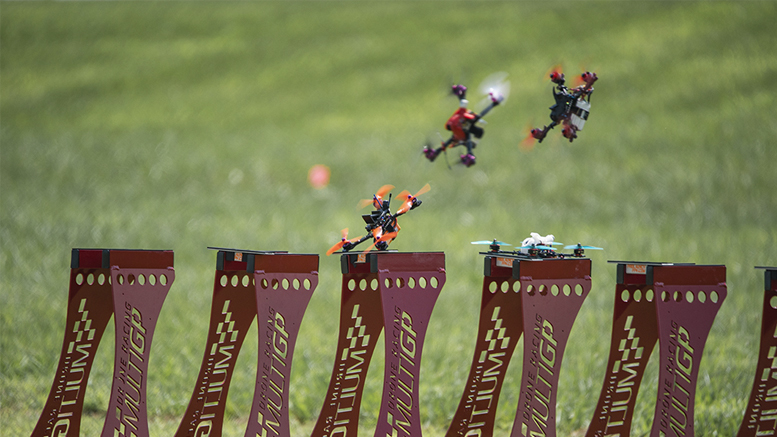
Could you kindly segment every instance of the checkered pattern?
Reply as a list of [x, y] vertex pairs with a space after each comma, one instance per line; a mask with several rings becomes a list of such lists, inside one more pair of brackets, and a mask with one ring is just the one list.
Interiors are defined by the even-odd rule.
[[358, 304], [354, 306], [351, 317], [355, 322], [354, 326], [348, 328], [346, 339], [350, 341], [350, 345], [343, 350], [341, 360], [345, 360], [348, 355], [348, 351], [355, 348], [360, 339], [361, 346], [365, 347], [369, 345], [370, 335], [365, 335], [366, 329], [366, 325], [362, 325], [362, 317], [358, 315], [358, 312], [360, 307]]
[[81, 313], [81, 319], [76, 321], [73, 328], [73, 332], [76, 333], [76, 339], [74, 342], [70, 342], [68, 346], [68, 353], [72, 353], [76, 343], [80, 343], [82, 340], [85, 333], [88, 341], [93, 340], [95, 335], [95, 329], [91, 329], [92, 319], [89, 318], [89, 311], [85, 311], [86, 302], [85, 298], [81, 300], [79, 308], [79, 313]]
[[485, 362], [489, 352], [493, 352], [497, 347], [498, 344], [500, 349], [506, 349], [509, 345], [510, 337], [505, 336], [506, 332], [506, 328], [502, 327], [503, 319], [498, 316], [502, 307], [495, 307], [490, 320], [495, 323], [493, 328], [487, 331], [485, 341], [489, 343], [488, 349], [486, 351], [482, 351], [479, 359], [479, 363]]
[[215, 355], [219, 345], [225, 343], [228, 335], [230, 336], [229, 341], [234, 343], [237, 339], [238, 335], [238, 331], [234, 329], [235, 321], [231, 319], [232, 312], [229, 309], [230, 302], [228, 299], [224, 304], [221, 314], [225, 315], [224, 321], [217, 324], [216, 334], [220, 335], [219, 342], [212, 344], [210, 355]]
[[622, 356], [621, 360], [614, 363], [613, 373], [618, 372], [619, 371], [621, 362], [625, 362], [631, 359], [636, 360], [642, 359], [644, 348], [639, 345], [639, 337], [635, 337], [636, 329], [631, 327], [633, 316], [628, 316], [625, 324], [624, 331], [628, 332], [628, 336], [620, 341], [618, 351], [622, 352]]

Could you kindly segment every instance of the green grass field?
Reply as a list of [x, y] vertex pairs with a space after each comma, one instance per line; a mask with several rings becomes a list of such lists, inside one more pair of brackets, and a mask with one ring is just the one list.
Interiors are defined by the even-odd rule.
[[[605, 252], [593, 252], [593, 288], [578, 317], [563, 361], [557, 411], [558, 435], [582, 435], [591, 418], [602, 383], [609, 342], [616, 269], [606, 260], [634, 260], [726, 264], [729, 294], [708, 337], [697, 387], [695, 424], [697, 436], [731, 436], [739, 427], [754, 375], [760, 330], [763, 274], [755, 265], [777, 265], [777, 122], [774, 115], [777, 92], [777, 2], [17, 2], [0, 2], [0, 418], [5, 436], [30, 435], [51, 386], [63, 336], [71, 247], [175, 249], [176, 279], [162, 311], [151, 351], [148, 403], [152, 436], [173, 435], [191, 395], [204, 347], [215, 263], [214, 246], [323, 254], [339, 237], [339, 229], [362, 227], [356, 203], [387, 182], [413, 191], [430, 182], [423, 207], [402, 218], [403, 230], [391, 248], [407, 251], [445, 251], [448, 276], [429, 325], [421, 372], [421, 414], [427, 436], [443, 436], [458, 403], [474, 350], [483, 260], [469, 241], [496, 238], [516, 244], [531, 232], [554, 233], [558, 241], [604, 246]], [[334, 358], [340, 285], [339, 259], [321, 256], [319, 284], [302, 323], [292, 375], [291, 415], [295, 437], [309, 435], [323, 401]], [[457, 101], [445, 94], [452, 81], [463, 81], [474, 91], [481, 79], [498, 70], [510, 73], [511, 98], [490, 115], [475, 167], [447, 169], [443, 162], [428, 163], [419, 152], [425, 140], [436, 140]], [[587, 67], [599, 74], [590, 120], [574, 145], [562, 141], [558, 129], [528, 154], [518, 149], [528, 124], [546, 125], [552, 98], [545, 72], [559, 62], [570, 76]], [[254, 327], [239, 359], [228, 402], [225, 435], [243, 434], [252, 399], [257, 350]], [[113, 328], [111, 323], [91, 374], [81, 435], [100, 433], [110, 390]], [[519, 351], [508, 373], [496, 418], [498, 435], [508, 435], [516, 411], [521, 360]], [[638, 399], [633, 436], [649, 433], [657, 390], [657, 357], [654, 353]], [[380, 344], [366, 383], [361, 422], [364, 436], [374, 429], [380, 400], [382, 349]], [[313, 164], [329, 165], [333, 174], [328, 188], [314, 191], [305, 180]]]

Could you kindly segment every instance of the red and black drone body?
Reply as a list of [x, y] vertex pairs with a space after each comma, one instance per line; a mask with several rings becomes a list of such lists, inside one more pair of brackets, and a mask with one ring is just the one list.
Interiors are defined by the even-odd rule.
[[565, 84], [565, 77], [559, 66], [555, 67], [549, 75], [550, 81], [556, 85], [553, 90], [553, 96], [555, 100], [555, 104], [549, 108], [551, 123], [541, 129], [533, 128], [524, 142], [523, 146], [531, 146], [534, 140], [542, 142], [549, 131], [558, 125], [562, 124], [562, 135], [571, 142], [578, 137], [578, 131], [582, 130], [588, 118], [590, 111], [590, 98], [594, 90], [593, 85], [598, 78], [595, 72], [585, 72], [579, 76], [580, 85], [570, 89]]

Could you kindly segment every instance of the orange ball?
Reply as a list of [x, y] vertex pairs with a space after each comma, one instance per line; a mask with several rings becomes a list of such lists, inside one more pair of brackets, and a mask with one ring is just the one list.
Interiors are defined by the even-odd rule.
[[316, 164], [309, 169], [308, 176], [308, 181], [313, 188], [317, 189], [321, 189], [325, 188], [328, 184], [330, 179], [330, 170], [327, 166], [320, 164]]

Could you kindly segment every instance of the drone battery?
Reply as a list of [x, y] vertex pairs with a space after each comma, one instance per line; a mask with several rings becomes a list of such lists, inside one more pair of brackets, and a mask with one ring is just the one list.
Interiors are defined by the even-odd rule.
[[583, 130], [584, 125], [588, 117], [590, 110], [590, 103], [579, 97], [576, 101], [570, 117], [570, 121], [572, 125], [574, 125], [577, 130]]

